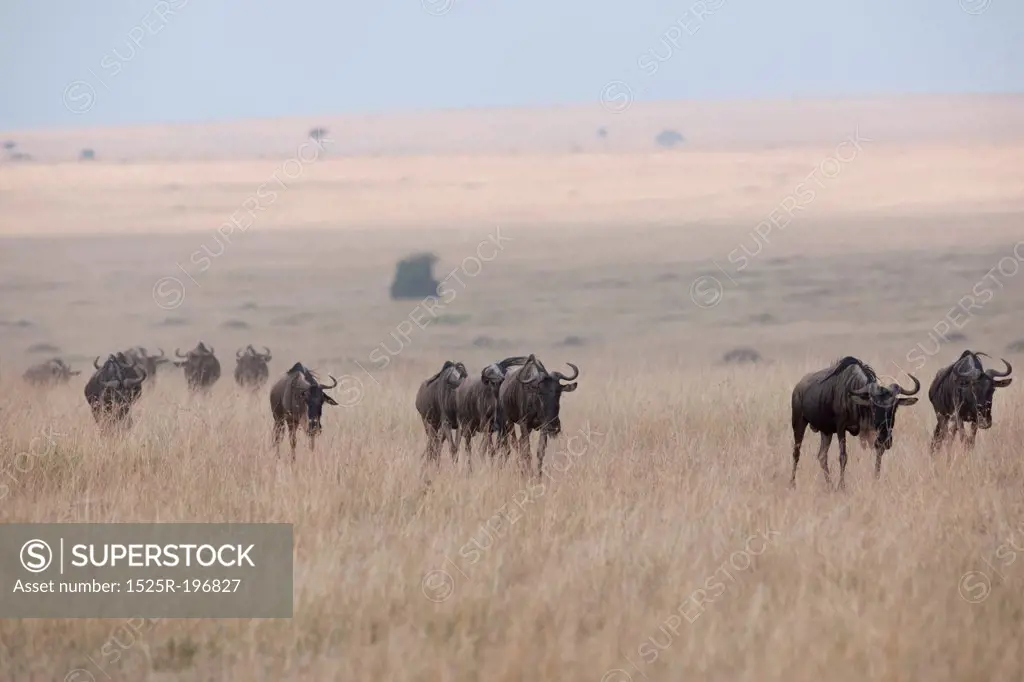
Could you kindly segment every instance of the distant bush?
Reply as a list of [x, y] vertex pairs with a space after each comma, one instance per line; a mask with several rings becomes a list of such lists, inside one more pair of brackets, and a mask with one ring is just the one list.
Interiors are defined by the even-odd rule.
[[393, 282], [390, 287], [390, 296], [393, 300], [410, 299], [422, 299], [429, 296], [437, 296], [440, 283], [434, 278], [432, 270], [438, 259], [433, 253], [419, 253], [411, 255], [397, 263]]
[[326, 128], [320, 127], [316, 127], [309, 130], [308, 136], [312, 139], [318, 142], [326, 138], [328, 131]]
[[723, 362], [730, 364], [743, 364], [750, 363], [752, 364], [761, 362], [763, 359], [759, 352], [751, 348], [736, 348], [726, 352], [723, 356]]
[[95, 160], [95, 153], [93, 149], [89, 148], [85, 148], [80, 151], [79, 158], [80, 161], [90, 161]]
[[666, 148], [671, 148], [684, 142], [685, 138], [677, 131], [669, 129], [665, 129], [658, 134], [655, 138], [656, 145]]

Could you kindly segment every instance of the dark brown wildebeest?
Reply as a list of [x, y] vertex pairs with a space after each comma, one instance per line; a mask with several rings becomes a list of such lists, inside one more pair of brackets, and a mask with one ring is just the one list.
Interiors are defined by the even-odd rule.
[[23, 380], [31, 385], [40, 386], [51, 386], [69, 383], [70, 377], [80, 375], [81, 371], [72, 371], [62, 358], [53, 358], [28, 368], [23, 375]]
[[305, 421], [311, 452], [315, 447], [315, 439], [322, 429], [321, 420], [322, 408], [324, 404], [337, 405], [336, 401], [324, 392], [337, 386], [337, 379], [329, 375], [333, 382], [330, 386], [320, 383], [316, 376], [298, 361], [270, 390], [270, 403], [274, 422], [273, 431], [273, 442], [275, 451], [279, 451], [279, 444], [286, 426], [289, 432], [292, 460], [295, 461], [296, 441], [296, 433], [299, 426]]
[[507, 458], [509, 450], [509, 438], [515, 440], [515, 424], [520, 426], [518, 444], [522, 466], [532, 468], [532, 457], [530, 449], [530, 435], [532, 431], [539, 431], [537, 475], [541, 476], [548, 439], [556, 436], [561, 432], [560, 411], [560, 400], [562, 393], [575, 391], [578, 385], [575, 381], [579, 374], [579, 368], [571, 363], [565, 363], [574, 371], [571, 377], [558, 372], [548, 372], [540, 361], [532, 353], [523, 365], [509, 370], [500, 386], [496, 419], [499, 430], [499, 443]]
[[472, 437], [479, 432], [485, 435], [484, 454], [494, 456], [498, 394], [500, 386], [510, 367], [525, 364], [527, 356], [514, 356], [489, 365], [483, 369], [479, 376], [469, 377], [459, 385], [455, 392], [457, 419], [458, 421], [456, 443], [461, 446], [464, 442], [468, 460], [472, 462]]
[[186, 358], [180, 362], [174, 362], [174, 366], [183, 368], [187, 384], [192, 391], [208, 390], [221, 376], [221, 365], [215, 356], [213, 347], [207, 348], [201, 340], [195, 348], [184, 355], [177, 348], [175, 353], [178, 358]]
[[833, 436], [838, 434], [840, 473], [839, 489], [845, 487], [844, 475], [847, 461], [846, 433], [859, 437], [866, 448], [872, 436], [875, 453], [875, 478], [879, 478], [882, 454], [892, 446], [897, 407], [913, 405], [919, 400], [911, 397], [920, 391], [920, 383], [913, 375], [909, 375], [915, 386], [911, 392], [897, 384], [882, 384], [872, 367], [853, 357], [846, 356], [824, 369], [805, 375], [796, 385], [792, 394], [792, 425], [794, 436], [793, 463], [791, 486], [795, 486], [795, 478], [803, 438], [807, 427], [822, 436], [818, 458], [824, 473], [826, 485], [831, 486], [827, 455]]
[[443, 442], [446, 441], [450, 444], [453, 463], [458, 461], [457, 446], [453, 431], [458, 425], [455, 391], [469, 374], [462, 362], [445, 361], [440, 371], [421, 383], [416, 395], [415, 406], [421, 417], [427, 438], [427, 443], [424, 456], [428, 461], [439, 462]]
[[244, 388], [250, 388], [254, 391], [259, 390], [269, 378], [269, 371], [268, 364], [273, 357], [269, 348], [264, 347], [264, 353], [258, 353], [250, 343], [245, 349], [241, 349], [236, 352], [236, 367], [234, 373], [234, 377], [238, 385]]
[[[937, 372], [930, 386], [928, 395], [937, 417], [937, 423], [931, 443], [931, 452], [935, 453], [942, 445], [951, 440], [960, 432], [961, 442], [965, 442], [968, 448], [974, 448], [978, 428], [989, 429], [992, 424], [992, 406], [995, 389], [1009, 386], [1012, 381], [1009, 377], [1013, 368], [1004, 358], [1005, 371], [1001, 372], [994, 369], [985, 370], [978, 356], [991, 357], [984, 353], [965, 350], [957, 360]], [[969, 437], [963, 423], [971, 423], [971, 431]]]
[[160, 355], [150, 355], [144, 347], [137, 346], [124, 351], [125, 356], [136, 359], [137, 364], [141, 365], [146, 372], [147, 378], [144, 384], [154, 385], [156, 381], [157, 370], [160, 365], [170, 363], [170, 360], [166, 358], [163, 350], [159, 349]]
[[141, 397], [142, 385], [146, 378], [145, 369], [132, 358], [120, 352], [109, 356], [101, 367], [98, 356], [94, 361], [95, 371], [85, 387], [84, 393], [92, 411], [95, 420], [102, 430], [106, 430], [108, 426], [119, 425], [129, 429], [133, 425], [130, 413], [132, 405]]

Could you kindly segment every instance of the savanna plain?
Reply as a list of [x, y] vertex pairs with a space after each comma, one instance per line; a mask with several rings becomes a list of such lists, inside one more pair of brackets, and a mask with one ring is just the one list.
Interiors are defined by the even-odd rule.
[[[56, 159], [0, 166], [0, 518], [5, 522], [281, 522], [295, 524], [293, 619], [3, 620], [0, 624], [0, 680], [593, 680], [1020, 680], [1024, 623], [1024, 400], [1019, 382], [996, 392], [993, 425], [969, 452], [958, 443], [933, 456], [928, 447], [935, 420], [926, 393], [934, 374], [968, 347], [1024, 367], [1022, 131], [900, 138], [917, 115], [897, 103], [812, 140], [660, 151], [538, 148], [521, 154], [478, 150], [387, 157], [335, 154], [328, 144], [241, 227], [221, 231], [296, 150], [271, 158], [166, 159], [153, 152], [130, 157], [136, 137], [151, 150], [183, 149], [191, 131], [106, 131], [128, 158], [81, 163]], [[463, 361], [473, 374], [502, 357], [533, 353], [551, 370], [579, 365], [578, 389], [561, 397], [562, 435], [551, 444], [541, 479], [482, 456], [426, 467], [423, 430], [413, 405], [416, 387], [448, 360]], [[800, 376], [844, 355], [855, 355], [907, 387], [909, 371], [923, 383], [919, 403], [898, 410], [894, 442], [875, 481], [872, 454], [851, 438], [846, 491], [827, 490], [809, 432], [793, 489], [789, 395]], [[189, 396], [180, 370], [162, 368], [135, 407], [133, 430], [115, 437], [99, 434], [82, 393], [95, 357], [136, 345], [185, 351], [201, 340], [215, 349], [223, 374], [208, 396]], [[268, 386], [253, 396], [234, 385], [234, 351], [249, 344], [272, 349], [271, 382], [297, 361], [340, 379], [315, 452], [300, 438], [296, 461], [271, 446]], [[387, 296], [397, 260], [430, 250], [448, 295], [432, 307]], [[25, 367], [57, 354], [83, 373], [64, 386], [34, 390], [20, 380]], [[820, 120], [823, 108], [795, 106], [783, 119]], [[726, 362], [728, 351], [756, 349], [757, 362]], [[278, 121], [266, 124], [269, 136], [304, 126]]]

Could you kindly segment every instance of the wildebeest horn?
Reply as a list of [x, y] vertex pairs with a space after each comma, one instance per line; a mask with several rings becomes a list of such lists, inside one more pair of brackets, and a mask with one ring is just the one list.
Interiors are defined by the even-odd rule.
[[188, 356], [181, 353], [179, 348], [175, 348], [175, 353], [176, 357], [182, 358], [186, 358]]
[[147, 378], [147, 374], [143, 368], [139, 367], [140, 377], [129, 379], [125, 379], [122, 384], [126, 387], [132, 387], [141, 384]]
[[242, 350], [244, 349], [238, 349], [236, 352], [236, 359], [240, 359], [242, 355]]
[[329, 374], [329, 378], [334, 382], [329, 386], [325, 384], [320, 384], [320, 388], [324, 390], [328, 390], [332, 389], [337, 386], [338, 382], [336, 378]]
[[160, 355], [158, 356], [152, 356], [154, 357], [158, 357], [162, 358], [166, 355], [165, 354], [161, 347], [160, 349], [158, 346], [158, 350], [160, 351]]
[[[534, 384], [540, 382], [546, 374], [539, 362], [532, 353], [528, 358], [526, 362], [516, 375], [516, 377], [522, 384]], [[527, 375], [528, 369], [532, 365], [536, 375], [529, 379], [525, 379], [523, 375]]]
[[1003, 372], [999, 372], [993, 369], [989, 369], [987, 372], [988, 375], [993, 378], [999, 378], [1006, 377], [1010, 375], [1012, 371], [1012, 367], [1009, 362], [1002, 358], [999, 359], [1006, 365], [1006, 370]]
[[265, 360], [269, 362], [272, 358], [272, 355], [270, 349], [264, 345], [264, 349], [265, 353], [264, 354]]
[[211, 346], [206, 348], [206, 354], [209, 355], [214, 355], [214, 348]]
[[100, 367], [99, 362], [99, 356], [96, 356], [96, 357], [94, 361], [94, 368], [98, 370], [102, 368]]
[[504, 374], [510, 367], [525, 364], [528, 359], [526, 356], [515, 356], [506, 358], [497, 363], [493, 363], [493, 366], [497, 366]]
[[897, 384], [899, 394], [907, 396], [911, 396], [916, 394], [920, 391], [921, 385], [918, 379], [913, 375], [908, 373], [908, 375], [915, 385], [914, 391], [908, 391], [904, 388]]
[[570, 377], [565, 376], [560, 372], [552, 372], [551, 376], [561, 381], [572, 381], [576, 379], [579, 374], [579, 370], [577, 366], [572, 363], [567, 362], [566, 364], [574, 370], [574, 374]]

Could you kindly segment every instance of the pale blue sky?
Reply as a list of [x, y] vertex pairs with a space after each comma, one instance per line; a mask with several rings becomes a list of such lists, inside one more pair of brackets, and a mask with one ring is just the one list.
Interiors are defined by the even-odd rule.
[[[818, 96], [901, 93], [1024, 92], [1024, 0], [682, 0], [363, 0], [250, 0], [3, 0], [0, 20], [0, 129], [222, 120], [232, 118], [445, 108], [597, 103], [605, 84], [616, 79], [629, 83], [637, 100]], [[697, 19], [701, 7], [718, 9]], [[446, 9], [437, 17], [425, 8]]]

